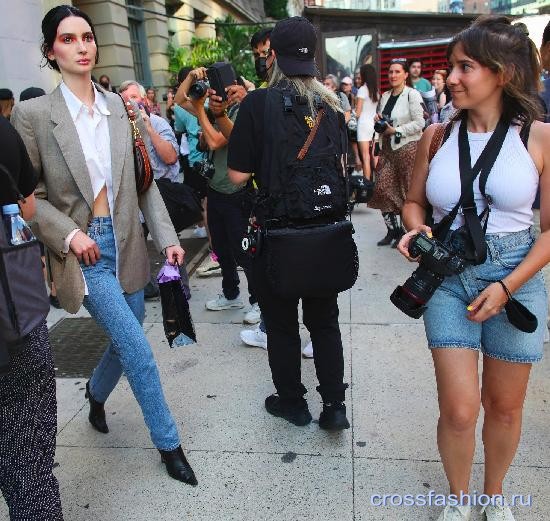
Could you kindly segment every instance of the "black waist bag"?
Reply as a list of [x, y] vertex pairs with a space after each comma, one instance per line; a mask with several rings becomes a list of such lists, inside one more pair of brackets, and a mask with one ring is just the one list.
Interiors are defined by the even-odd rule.
[[266, 230], [263, 247], [265, 253], [267, 276], [272, 291], [283, 298], [304, 298], [327, 297], [351, 288], [357, 279], [359, 264], [357, 248], [352, 236], [354, 232], [352, 223], [348, 220], [335, 223], [304, 228], [285, 228]]

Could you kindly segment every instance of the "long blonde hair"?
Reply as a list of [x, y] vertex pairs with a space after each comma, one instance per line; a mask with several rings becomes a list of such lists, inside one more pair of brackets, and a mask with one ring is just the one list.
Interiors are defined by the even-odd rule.
[[330, 108], [337, 112], [343, 112], [340, 100], [337, 95], [326, 87], [314, 77], [310, 76], [295, 76], [289, 77], [285, 75], [279, 66], [276, 57], [269, 71], [269, 87], [275, 86], [281, 83], [286, 83], [297, 91], [298, 95], [307, 98], [311, 114], [316, 116], [317, 110], [315, 103], [315, 95], [319, 96], [322, 102], [326, 103]]

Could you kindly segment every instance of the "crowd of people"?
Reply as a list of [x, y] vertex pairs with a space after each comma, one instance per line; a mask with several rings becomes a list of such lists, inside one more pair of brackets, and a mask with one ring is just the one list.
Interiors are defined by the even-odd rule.
[[[128, 79], [115, 88], [106, 74], [94, 79], [91, 72], [98, 61], [97, 36], [92, 20], [77, 7], [59, 5], [48, 12], [42, 22], [44, 61], [61, 75], [61, 84], [50, 94], [34, 87], [24, 90], [17, 104], [10, 89], [0, 89], [0, 131], [7, 146], [0, 149], [0, 163], [10, 170], [12, 181], [2, 179], [1, 194], [15, 183], [23, 216], [43, 244], [51, 303], [74, 314], [83, 305], [111, 339], [85, 387], [91, 427], [108, 435], [107, 400], [124, 373], [169, 476], [193, 486], [199, 482], [183, 450], [177, 424], [166, 401], [151, 346], [143, 330], [144, 299], [159, 296], [148, 267], [147, 236], [172, 265], [177, 263], [186, 285], [185, 254], [163, 196], [183, 182], [201, 202], [202, 216], [192, 234], [209, 240], [210, 254], [196, 273], [200, 277], [221, 276], [221, 293], [204, 304], [212, 312], [245, 308], [243, 322], [257, 327], [240, 331], [243, 344], [266, 349], [276, 392], [265, 399], [266, 412], [301, 427], [312, 421], [301, 378], [301, 358], [313, 358], [323, 405], [318, 427], [335, 432], [349, 428], [337, 295], [354, 284], [359, 260], [348, 219], [347, 178], [353, 169], [375, 186], [368, 207], [379, 210], [388, 229], [378, 246], [391, 245], [411, 261], [424, 261], [408, 250], [420, 234], [460, 254], [465, 235], [476, 242], [467, 216], [456, 214], [444, 236], [438, 226], [463, 203], [468, 173], [476, 208], [484, 215], [482, 243], [489, 253], [434, 287], [423, 321], [435, 368], [440, 411], [437, 440], [451, 495], [468, 494], [479, 410], [484, 408], [485, 493], [494, 498], [503, 495], [503, 483], [519, 442], [523, 402], [532, 364], [541, 359], [548, 304], [540, 269], [550, 261], [550, 172], [549, 129], [544, 123], [548, 91], [539, 97], [541, 68], [538, 51], [525, 32], [504, 17], [483, 17], [454, 37], [448, 49], [449, 69], [436, 69], [430, 81], [423, 77], [420, 59], [392, 58], [386, 71], [389, 89], [380, 93], [377, 69], [367, 62], [350, 76], [317, 78], [315, 28], [303, 17], [291, 17], [253, 35], [250, 45], [260, 86], [246, 80], [227, 86], [224, 92], [194, 88], [208, 76], [206, 67], [180, 69], [176, 86], [167, 92], [164, 114], [155, 90]], [[0, 377], [0, 486], [13, 521], [63, 520], [58, 483], [52, 472], [55, 449], [56, 413], [54, 368], [45, 320], [16, 348], [8, 348], [9, 367]], [[127, 118], [136, 118], [156, 182], [141, 194], [135, 187], [134, 134]], [[513, 301], [526, 307], [539, 323], [530, 334], [514, 326], [507, 309]], [[468, 504], [447, 505], [437, 521], [469, 521], [472, 511]], [[509, 507], [495, 500], [483, 510], [488, 521], [514, 520]], [[298, 318], [299, 300], [311, 339], [302, 351]], [[541, 47], [542, 66], [550, 65], [550, 26]], [[497, 148], [483, 182], [474, 180], [491, 150]], [[533, 233], [533, 207], [539, 194], [541, 234]], [[241, 297], [239, 268], [246, 278], [248, 306]], [[434, 92], [435, 117], [422, 94]], [[479, 351], [484, 355], [481, 387], [478, 372]], [[1, 205], [18, 201], [2, 195]], [[315, 287], [310, 271], [323, 285]]]

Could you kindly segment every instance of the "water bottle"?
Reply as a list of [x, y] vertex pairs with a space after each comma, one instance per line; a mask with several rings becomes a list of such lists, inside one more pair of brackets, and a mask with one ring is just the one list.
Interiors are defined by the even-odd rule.
[[28, 225], [20, 215], [20, 210], [18, 204], [2, 205], [2, 213], [8, 241], [13, 245], [19, 245], [36, 240], [36, 239]]

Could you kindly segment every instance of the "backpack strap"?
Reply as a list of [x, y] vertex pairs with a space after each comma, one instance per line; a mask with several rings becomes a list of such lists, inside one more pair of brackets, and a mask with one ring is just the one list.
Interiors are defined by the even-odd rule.
[[296, 158], [301, 161], [305, 158], [313, 141], [314, 140], [320, 125], [322, 119], [325, 113], [324, 108], [322, 108], [318, 111], [314, 125], [311, 129], [306, 141], [303, 146], [300, 150]]

